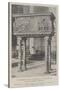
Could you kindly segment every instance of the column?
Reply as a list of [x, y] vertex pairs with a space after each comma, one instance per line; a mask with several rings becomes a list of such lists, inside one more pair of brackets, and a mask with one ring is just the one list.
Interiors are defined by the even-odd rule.
[[46, 36], [44, 39], [45, 39], [45, 61], [46, 71], [48, 74], [49, 70], [48, 61], [48, 38], [50, 38]]
[[49, 66], [49, 72], [51, 69], [51, 37], [49, 37], [48, 42], [48, 52], [49, 50], [48, 54]]
[[23, 62], [22, 66], [22, 70], [26, 70], [26, 39], [24, 37], [23, 42], [23, 49], [22, 47], [23, 51], [23, 55], [22, 62]]
[[34, 42], [34, 38], [30, 38], [30, 54], [35, 54]]
[[50, 73], [51, 67], [51, 41], [49, 37], [47, 37], [49, 36], [45, 37], [45, 58], [46, 70], [47, 73]]
[[19, 36], [17, 37], [17, 41], [18, 53], [18, 71], [22, 70], [21, 69], [21, 37]]

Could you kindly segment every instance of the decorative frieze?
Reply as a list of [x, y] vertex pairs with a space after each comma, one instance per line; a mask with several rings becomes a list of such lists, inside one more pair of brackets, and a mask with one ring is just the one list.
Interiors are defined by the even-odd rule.
[[33, 34], [31, 33], [38, 34], [45, 34], [43, 35], [47, 34], [51, 34], [52, 30], [52, 23], [50, 17], [52, 16], [48, 15], [34, 15], [30, 14], [32, 15], [26, 17], [25, 15], [21, 17], [22, 16], [16, 17], [14, 18], [16, 18], [15, 21], [15, 28], [13, 29], [13, 33], [17, 35], [18, 33], [21, 34]]

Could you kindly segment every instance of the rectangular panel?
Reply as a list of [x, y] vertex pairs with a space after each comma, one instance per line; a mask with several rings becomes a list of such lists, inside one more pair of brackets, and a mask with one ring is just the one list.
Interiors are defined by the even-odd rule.
[[34, 15], [35, 16], [26, 16], [28, 17], [24, 16], [16, 17], [15, 20], [14, 25], [13, 23], [14, 27], [13, 25], [13, 30], [14, 34], [51, 34], [52, 30], [52, 24], [50, 19], [50, 15], [44, 15], [46, 16], [42, 15], [38, 16]]

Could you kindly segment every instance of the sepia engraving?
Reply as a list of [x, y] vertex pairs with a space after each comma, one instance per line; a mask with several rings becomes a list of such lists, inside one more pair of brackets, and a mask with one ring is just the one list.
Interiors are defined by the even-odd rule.
[[43, 6], [33, 5], [26, 5], [24, 4], [20, 5], [16, 3], [17, 4], [11, 3], [10, 2], [11, 10], [10, 8], [11, 18], [11, 30], [12, 34], [10, 34], [11, 38], [10, 40], [11, 44], [11, 53], [10, 57], [11, 57], [10, 67], [9, 71], [10, 69], [10, 87], [18, 87], [31, 86], [48, 85], [56, 85], [58, 82], [57, 65], [57, 42], [56, 37], [57, 33], [57, 6], [52, 5], [54, 6], [45, 5], [47, 6], [41, 5]]

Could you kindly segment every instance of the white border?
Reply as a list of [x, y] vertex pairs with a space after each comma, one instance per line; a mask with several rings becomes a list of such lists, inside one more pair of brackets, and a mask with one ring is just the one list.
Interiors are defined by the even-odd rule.
[[[60, 44], [60, 16], [59, 18], [60, 14], [60, 0], [1, 0], [0, 3], [0, 90], [3, 89], [1, 90], [6, 90], [4, 89], [8, 90], [7, 86], [8, 82], [8, 27], [7, 29], [8, 25], [8, 3], [9, 1], [12, 2], [10, 1], [14, 2], [12, 1], [17, 2], [15, 1], [22, 3], [34, 3], [37, 4], [35, 3], [46, 4], [52, 4], [57, 5], [55, 4], [59, 5], [59, 9], [58, 12], [59, 10], [58, 17], [59, 17], [58, 24], [58, 43], [59, 41], [58, 46], [58, 54], [60, 54], [60, 46], [59, 48]], [[37, 90], [35, 89], [41, 90], [39, 89], [46, 90], [44, 89], [49, 90], [47, 89], [52, 90], [54, 89], [55, 90], [59, 89], [57, 90], [60, 90], [60, 80], [59, 82], [59, 86], [53, 86], [41, 87], [37, 87], [33, 88], [35, 87], [30, 88], [32, 87], [28, 88], [19, 88], [19, 90], [21, 89], [22, 90], [34, 90], [32, 89]], [[59, 64], [58, 68], [60, 69], [60, 59], [60, 55], [58, 55]], [[60, 76], [60, 71], [59, 69], [59, 78]], [[15, 90], [14, 87], [13, 90]]]
[[[43, 7], [52, 7], [52, 8], [55, 7], [58, 10], [58, 5], [51, 5], [51, 4], [34, 4], [34, 3], [30, 3], [30, 4], [28, 3], [11, 2], [9, 3], [10, 4], [10, 31], [9, 31], [9, 36], [11, 37], [9, 39], [10, 39], [9, 51], [10, 53], [9, 54], [10, 54], [10, 60], [9, 60], [10, 62], [9, 62], [9, 65], [10, 67], [9, 67], [9, 71], [10, 71], [9, 75], [10, 74], [10, 84], [9, 84], [10, 86], [9, 87], [11, 86], [11, 80], [12, 78], [11, 78], [11, 60], [12, 59], [11, 56], [12, 56], [11, 50], [12, 51], [12, 28], [11, 28], [12, 26], [11, 26], [12, 25], [11, 23], [12, 23], [12, 12], [11, 12], [11, 8], [14, 3], [14, 5], [28, 5], [29, 6], [29, 5], [32, 5], [32, 6], [43, 6]], [[57, 26], [58, 26], [58, 17], [56, 22], [57, 22]], [[58, 16], [58, 11], [57, 12], [56, 18]], [[58, 66], [58, 62], [57, 62], [57, 66]], [[58, 72], [58, 69], [57, 69], [57, 72]], [[56, 28], [57, 29], [57, 28]], [[58, 35], [57, 35], [58, 36]], [[58, 61], [58, 60], [57, 60]], [[32, 79], [33, 79], [33, 78]]]

